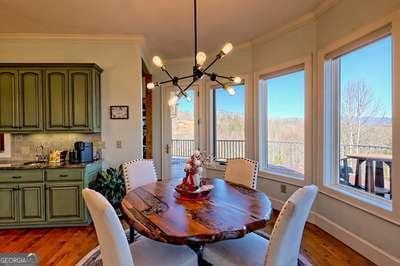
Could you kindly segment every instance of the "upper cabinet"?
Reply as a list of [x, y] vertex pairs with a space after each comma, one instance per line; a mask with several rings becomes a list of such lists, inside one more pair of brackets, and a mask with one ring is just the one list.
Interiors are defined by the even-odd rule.
[[85, 133], [101, 132], [101, 68], [94, 64], [0, 64], [0, 132], [31, 132], [40, 131], [63, 132], [69, 131]]

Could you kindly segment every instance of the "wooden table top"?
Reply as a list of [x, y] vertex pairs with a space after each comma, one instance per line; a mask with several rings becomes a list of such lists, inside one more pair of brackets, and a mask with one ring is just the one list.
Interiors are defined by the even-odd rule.
[[188, 244], [201, 244], [242, 237], [248, 233], [265, 227], [272, 211], [271, 202], [265, 194], [243, 186], [230, 183], [221, 179], [207, 179], [207, 184], [213, 184], [214, 188], [211, 192], [208, 199], [199, 201], [192, 201], [178, 200], [175, 196], [175, 186], [180, 183], [182, 179], [171, 179], [152, 183], [135, 189], [129, 192], [122, 201], [122, 210], [129, 223], [141, 234], [152, 239], [163, 242], [183, 245]]

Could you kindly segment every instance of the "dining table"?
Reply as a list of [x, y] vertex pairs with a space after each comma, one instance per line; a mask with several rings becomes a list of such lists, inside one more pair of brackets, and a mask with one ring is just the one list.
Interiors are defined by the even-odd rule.
[[185, 198], [181, 198], [175, 188], [181, 181], [181, 179], [168, 179], [147, 184], [136, 188], [128, 192], [122, 201], [122, 210], [125, 218], [132, 229], [144, 236], [157, 241], [178, 245], [186, 245], [192, 248], [198, 256], [199, 264], [205, 265], [202, 256], [202, 249], [205, 244], [214, 242], [240, 238], [251, 232], [265, 228], [272, 212], [271, 201], [264, 193], [242, 185], [229, 182], [219, 178], [204, 178], [205, 184], [212, 184], [213, 188], [207, 197], [197, 200], [189, 200]]

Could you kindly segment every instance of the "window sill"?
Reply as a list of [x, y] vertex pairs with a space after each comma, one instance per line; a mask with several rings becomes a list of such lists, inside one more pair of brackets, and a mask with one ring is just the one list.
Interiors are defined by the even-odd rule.
[[371, 195], [366, 192], [359, 191], [355, 189], [346, 187], [342, 185], [336, 184], [332, 184], [328, 185], [324, 185], [320, 187], [320, 192], [334, 199], [339, 200], [354, 207], [364, 211], [375, 216], [397, 225], [400, 225], [400, 221], [393, 211], [392, 202], [386, 199], [380, 198], [376, 196]]
[[265, 179], [269, 179], [274, 181], [281, 182], [288, 184], [297, 186], [301, 187], [305, 185], [305, 180], [303, 179], [293, 177], [282, 173], [278, 173], [270, 171], [263, 169], [264, 170], [260, 170], [258, 176]]

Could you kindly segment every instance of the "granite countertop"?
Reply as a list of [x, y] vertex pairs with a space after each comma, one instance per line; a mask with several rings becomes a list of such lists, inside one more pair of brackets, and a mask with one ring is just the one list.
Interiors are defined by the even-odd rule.
[[27, 161], [0, 161], [0, 171], [3, 170], [9, 170], [30, 169], [49, 169], [70, 168], [83, 168], [91, 164], [98, 163], [102, 160], [96, 160], [96, 161], [85, 163], [79, 163], [73, 164], [68, 162], [68, 161], [61, 163], [47, 163], [49, 162], [39, 163], [27, 164], [26, 165]]

